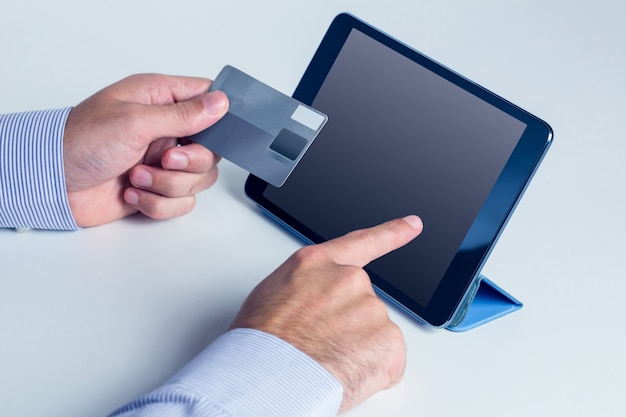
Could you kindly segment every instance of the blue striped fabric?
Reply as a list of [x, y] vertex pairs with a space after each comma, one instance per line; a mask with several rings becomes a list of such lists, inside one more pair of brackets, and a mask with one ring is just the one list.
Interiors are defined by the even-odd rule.
[[24, 229], [28, 228], [62, 230], [74, 230], [78, 229], [70, 210], [65, 187], [63, 160], [63, 138], [65, 123], [71, 108], [0, 115], [0, 227]]
[[329, 417], [337, 415], [343, 396], [341, 384], [327, 371], [310, 357], [286, 342], [272, 335], [252, 329], [234, 329], [219, 338], [165, 384], [152, 392], [132, 402], [113, 413], [110, 417], [263, 417], [267, 416], [310, 417]]

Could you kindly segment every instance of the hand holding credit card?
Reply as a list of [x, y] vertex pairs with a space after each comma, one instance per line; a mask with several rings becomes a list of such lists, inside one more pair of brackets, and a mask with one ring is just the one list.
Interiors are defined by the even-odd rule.
[[189, 138], [224, 158], [234, 163], [252, 174], [277, 187], [283, 184], [327, 121], [326, 115], [270, 87], [254, 78], [231, 66], [225, 66], [211, 85], [210, 90], [221, 90], [227, 95], [230, 104], [228, 113], [213, 126]]

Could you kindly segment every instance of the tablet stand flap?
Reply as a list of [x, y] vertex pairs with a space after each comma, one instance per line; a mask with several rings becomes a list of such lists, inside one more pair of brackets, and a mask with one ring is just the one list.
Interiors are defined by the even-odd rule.
[[448, 331], [461, 332], [469, 330], [511, 313], [520, 309], [523, 304], [487, 278], [481, 275], [481, 279], [479, 287], [473, 300], [469, 306], [462, 321], [457, 324], [447, 327]]

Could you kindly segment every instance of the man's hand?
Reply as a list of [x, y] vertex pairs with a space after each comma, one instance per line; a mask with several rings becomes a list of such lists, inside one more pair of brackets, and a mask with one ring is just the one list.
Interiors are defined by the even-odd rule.
[[252, 328], [276, 335], [306, 353], [326, 368], [344, 386], [344, 396], [341, 411], [348, 410], [380, 390], [396, 385], [403, 377], [406, 351], [403, 335], [397, 326], [390, 321], [384, 303], [376, 297], [367, 274], [362, 268], [371, 261], [406, 244], [422, 231], [422, 222], [417, 216], [409, 216], [404, 219], [393, 220], [372, 228], [359, 230], [321, 244], [304, 247], [298, 251], [253, 290], [242, 307], [230, 328]]
[[66, 123], [64, 142], [64, 161], [67, 191], [71, 209], [78, 226], [92, 226], [114, 221], [139, 211], [152, 218], [161, 219], [178, 216], [188, 212], [195, 206], [195, 194], [213, 185], [217, 178], [217, 165], [219, 157], [200, 145], [183, 140], [184, 145], [180, 147], [178, 138], [184, 138], [207, 128], [219, 120], [228, 110], [228, 98], [221, 92], [207, 92], [212, 81], [206, 79], [147, 74], [128, 77], [102, 90], [72, 109]]

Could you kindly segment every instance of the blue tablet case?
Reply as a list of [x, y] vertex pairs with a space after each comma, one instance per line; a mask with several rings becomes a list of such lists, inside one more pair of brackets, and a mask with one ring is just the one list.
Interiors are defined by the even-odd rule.
[[[446, 329], [455, 332], [462, 332], [470, 330], [516, 311], [522, 308], [523, 304], [498, 286], [490, 280], [481, 274], [479, 277], [478, 289], [458, 322], [447, 326]], [[273, 220], [307, 244], [312, 244], [312, 242], [289, 226], [279, 218], [262, 206], [257, 203], [257, 207], [264, 213]]]
[[478, 289], [473, 299], [469, 305], [462, 320], [457, 324], [446, 327], [449, 331], [460, 332], [467, 331], [506, 315], [516, 311], [522, 308], [523, 304], [518, 300], [499, 287], [490, 280], [482, 275], [480, 275], [480, 281]]

